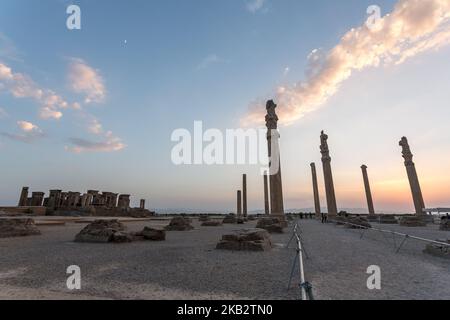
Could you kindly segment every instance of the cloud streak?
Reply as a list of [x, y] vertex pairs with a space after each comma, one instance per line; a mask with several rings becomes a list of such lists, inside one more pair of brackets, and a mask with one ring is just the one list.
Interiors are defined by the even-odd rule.
[[45, 89], [39, 86], [26, 74], [13, 72], [12, 69], [5, 64], [0, 62], [0, 90], [6, 90], [16, 98], [28, 98], [33, 100], [40, 105], [39, 116], [43, 119], [60, 119], [63, 115], [62, 110], [66, 109], [71, 106], [68, 102], [51, 90]]
[[[374, 28], [369, 28], [365, 25], [350, 30], [341, 38], [340, 43], [326, 53], [315, 49], [308, 58], [308, 65], [305, 81], [299, 82], [293, 86], [278, 87], [275, 94], [279, 109], [279, 115], [282, 124], [289, 125], [302, 118], [308, 113], [316, 110], [338, 91], [341, 84], [355, 72], [371, 67], [376, 67], [384, 65], [396, 65], [401, 64], [421, 53], [439, 49], [444, 46], [450, 44], [450, 0], [399, 0], [392, 12], [379, 20]], [[265, 111], [264, 106], [261, 102], [255, 102], [250, 105], [248, 113], [240, 120], [243, 126], [260, 125], [264, 118]]]
[[85, 139], [79, 138], [69, 138], [69, 142], [74, 145], [70, 147], [66, 146], [66, 150], [75, 153], [100, 152], [115, 152], [123, 150], [126, 146], [120, 138], [113, 136], [112, 132], [107, 132], [105, 135], [103, 140], [99, 141], [93, 141]]
[[73, 58], [71, 61], [69, 68], [69, 73], [68, 78], [71, 89], [76, 93], [85, 95], [85, 104], [95, 103], [99, 103], [103, 102], [106, 96], [106, 90], [103, 79], [100, 75], [98, 70], [96, 70], [91, 67], [81, 59]]
[[[82, 105], [76, 102], [70, 104], [61, 96], [50, 90], [42, 88], [37, 84], [33, 80], [30, 76], [22, 73], [16, 73], [7, 65], [0, 61], [0, 94], [2, 90], [8, 92], [15, 98], [25, 98], [32, 99], [40, 105], [39, 112], [39, 117], [45, 120], [62, 118], [64, 110], [69, 108], [77, 112], [86, 122], [86, 131], [96, 136], [99, 141], [92, 141], [80, 138], [72, 138], [68, 140], [74, 145], [64, 149], [75, 153], [90, 152], [110, 152], [123, 150], [126, 146], [119, 137], [114, 136], [111, 131], [104, 131], [103, 127], [99, 120], [85, 111]], [[97, 71], [88, 65], [81, 59], [73, 58], [70, 64], [68, 77], [71, 89], [76, 92], [85, 96], [85, 104], [104, 102], [106, 91], [103, 80]], [[18, 121], [17, 124], [22, 133], [14, 134], [4, 132], [0, 134], [12, 140], [30, 143], [44, 136], [44, 134], [40, 128], [30, 122], [24, 121]], [[6, 117], [6, 112], [0, 108], [0, 118]]]
[[17, 125], [21, 132], [22, 133], [17, 133], [13, 134], [4, 132], [1, 135], [15, 141], [18, 141], [26, 143], [32, 143], [39, 139], [44, 137], [45, 136], [42, 130], [36, 125], [30, 122], [21, 120], [23, 121], [17, 121]]

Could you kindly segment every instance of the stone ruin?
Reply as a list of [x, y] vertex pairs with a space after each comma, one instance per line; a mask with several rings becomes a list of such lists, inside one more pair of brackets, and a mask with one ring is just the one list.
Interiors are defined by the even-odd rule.
[[126, 232], [126, 226], [117, 220], [97, 220], [88, 225], [76, 235], [75, 242], [100, 243], [122, 243], [147, 240], [154, 241], [161, 241], [165, 240], [165, 231], [146, 227], [141, 232], [133, 233]]
[[[431, 243], [426, 246], [424, 253], [432, 255], [438, 257], [450, 259], [450, 247], [448, 246], [441, 245], [436, 243]], [[446, 239], [448, 240], [437, 240], [438, 242], [450, 244], [450, 240]]]
[[201, 225], [201, 226], [206, 227], [218, 227], [223, 225], [223, 222], [219, 220], [207, 220], [209, 221], [204, 221]]
[[21, 192], [18, 207], [45, 207], [48, 215], [74, 215], [97, 216], [129, 216], [139, 218], [149, 217], [155, 214], [145, 209], [145, 200], [141, 199], [139, 208], [130, 208], [130, 195], [126, 194], [121, 194], [110, 192], [100, 192], [96, 190], [89, 190], [84, 194], [77, 192], [64, 192], [61, 190], [50, 190], [47, 198], [44, 192], [32, 192], [31, 197], [28, 197], [29, 187], [24, 187]]
[[9, 219], [4, 218], [0, 218], [0, 238], [19, 237], [37, 235], [41, 234], [40, 230], [37, 228], [33, 219], [24, 218], [24, 219], [15, 218]]
[[194, 229], [194, 228], [191, 223], [192, 223], [192, 219], [185, 217], [173, 217], [168, 226], [166, 226], [165, 230], [168, 231], [189, 231]]
[[400, 217], [399, 223], [401, 226], [410, 227], [425, 227], [427, 224], [425, 220], [420, 216], [406, 216], [401, 218]]
[[442, 231], [450, 231], [450, 218], [446, 217], [445, 216], [442, 220], [441, 218], [440, 229]]
[[237, 218], [235, 214], [231, 213], [229, 214], [224, 218], [223, 223], [224, 224], [236, 224], [237, 222]]
[[258, 229], [248, 229], [244, 230], [236, 231], [233, 234], [223, 235], [221, 241], [217, 244], [216, 249], [222, 250], [243, 251], [268, 251], [273, 247], [270, 235], [266, 230]]
[[382, 224], [398, 224], [398, 220], [396, 219], [395, 215], [391, 215], [385, 214], [383, 215], [371, 215], [367, 216], [369, 222], [374, 222]]
[[277, 218], [266, 217], [259, 220], [256, 226], [256, 228], [260, 229], [264, 229], [270, 233], [283, 233], [284, 225], [278, 218]]
[[337, 216], [333, 218], [334, 222], [338, 225], [343, 225], [348, 228], [353, 229], [368, 229], [372, 228], [372, 226], [367, 218], [359, 216], [352, 216], [348, 215], [344, 216], [340, 215], [342, 216]]

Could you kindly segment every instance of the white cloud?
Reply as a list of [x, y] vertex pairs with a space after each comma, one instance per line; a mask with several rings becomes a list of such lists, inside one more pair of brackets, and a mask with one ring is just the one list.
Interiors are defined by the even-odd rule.
[[17, 124], [19, 128], [23, 131], [28, 133], [31, 132], [36, 131], [40, 131], [39, 127], [30, 122], [26, 121], [18, 121]]
[[[119, 151], [126, 147], [120, 138], [116, 137], [109, 131], [105, 132], [101, 123], [95, 118], [84, 111], [82, 106], [79, 102], [69, 103], [61, 96], [50, 90], [42, 88], [35, 83], [28, 75], [20, 73], [14, 73], [10, 67], [5, 64], [0, 62], [0, 90], [5, 90], [17, 98], [27, 98], [32, 99], [40, 105], [39, 113], [39, 117], [46, 120], [51, 119], [60, 119], [63, 115], [63, 111], [70, 108], [74, 110], [86, 120], [86, 128], [88, 132], [98, 136], [100, 141], [93, 142], [85, 139], [72, 138], [73, 147], [66, 147], [67, 150], [78, 153], [85, 152], [106, 152]], [[69, 78], [71, 81], [71, 87], [75, 92], [86, 94], [85, 103], [100, 102], [105, 98], [106, 91], [102, 79], [97, 72], [86, 64], [80, 59], [71, 59]], [[40, 128], [29, 122], [20, 120], [17, 124], [22, 132], [21, 134], [0, 133], [3, 136], [18, 141], [30, 143], [45, 135]], [[0, 107], [0, 118], [3, 114], [2, 110]]]
[[21, 120], [23, 121], [17, 121], [17, 127], [23, 132], [16, 134], [6, 133], [4, 132], [0, 133], [0, 135], [1, 135], [8, 138], [12, 140], [18, 141], [26, 143], [31, 143], [45, 136], [42, 130], [36, 125], [30, 122]]
[[16, 98], [28, 98], [33, 100], [40, 105], [40, 109], [39, 114], [42, 119], [59, 119], [64, 115], [60, 110], [68, 107], [69, 103], [65, 101], [62, 97], [50, 90], [41, 88], [28, 75], [20, 73], [14, 73], [10, 67], [0, 62], [0, 87], [9, 92]]
[[[277, 102], [279, 106], [279, 115], [282, 124], [289, 125], [301, 118], [307, 113], [315, 110], [321, 106], [333, 95], [338, 91], [340, 85], [355, 72], [371, 67], [377, 67], [381, 65], [393, 65], [400, 64], [411, 58], [426, 51], [437, 50], [446, 45], [450, 44], [450, 0], [399, 0], [391, 13], [379, 20], [377, 28], [369, 28], [365, 25], [349, 30], [341, 39], [339, 44], [326, 53], [315, 49], [308, 58], [309, 66], [306, 73], [306, 81], [300, 82], [293, 86], [278, 88], [275, 93]], [[263, 104], [257, 102], [250, 106], [249, 112], [240, 122], [245, 126], [261, 123], [264, 119], [265, 110]]]
[[98, 152], [114, 152], [119, 151], [125, 148], [126, 146], [121, 140], [120, 138], [112, 136], [112, 133], [108, 133], [102, 141], [92, 141], [84, 139], [78, 138], [72, 138], [68, 140], [74, 145], [70, 147], [66, 146], [66, 150], [75, 153]]
[[106, 89], [103, 80], [98, 71], [94, 69], [87, 64], [81, 59], [73, 58], [71, 61], [69, 68], [69, 73], [68, 78], [70, 87], [74, 92], [85, 95], [85, 103], [87, 104], [95, 102], [95, 103], [99, 103], [103, 102], [106, 96]]
[[251, 12], [251, 13], [255, 13], [261, 10], [264, 6], [266, 2], [266, 0], [249, 0], [248, 2], [247, 0], [246, 6], [247, 10]]

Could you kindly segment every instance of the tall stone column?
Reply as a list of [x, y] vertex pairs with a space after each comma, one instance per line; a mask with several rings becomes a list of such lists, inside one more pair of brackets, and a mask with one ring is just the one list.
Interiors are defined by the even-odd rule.
[[247, 176], [245, 173], [243, 176], [243, 195], [242, 193], [243, 199], [243, 214], [244, 218], [247, 218], [248, 214], [247, 203]]
[[285, 222], [282, 185], [280, 155], [279, 142], [280, 136], [277, 124], [279, 119], [275, 111], [277, 105], [271, 100], [266, 103], [267, 114], [265, 120], [266, 120], [268, 147], [269, 162], [270, 198], [271, 215], [276, 216], [283, 221]]
[[332, 173], [331, 164], [331, 159], [328, 146], [328, 136], [322, 130], [321, 135], [321, 146], [320, 146], [322, 157], [324, 176], [326, 195], [327, 201], [328, 215], [332, 216], [337, 215], [338, 211], [337, 210], [336, 198], [335, 193]]
[[21, 193], [19, 200], [18, 206], [20, 207], [27, 206], [27, 201], [28, 197], [29, 187], [23, 187]]
[[241, 217], [242, 213], [242, 195], [241, 191], [237, 191], [237, 216], [240, 217]]
[[413, 155], [410, 148], [407, 138], [403, 137], [399, 143], [402, 148], [402, 154], [405, 161], [405, 165], [409, 181], [416, 213], [416, 215], [425, 215], [426, 213], [424, 212], [425, 206], [423, 197], [418, 177], [413, 159]]
[[145, 210], [145, 201], [146, 203], [145, 199], [141, 199], [140, 202], [140, 208], [141, 210]]
[[268, 181], [268, 177], [267, 172], [264, 172], [264, 199], [265, 211], [265, 215], [270, 215], [270, 211], [269, 196]]
[[321, 217], [321, 210], [319, 193], [317, 176], [315, 163], [311, 163], [312, 177], [313, 187], [314, 199], [315, 209], [315, 213], [317, 218]]
[[43, 192], [34, 192], [32, 193], [31, 206], [38, 207], [42, 206], [44, 199], [45, 193]]
[[368, 210], [370, 215], [374, 215], [375, 213], [373, 201], [368, 175], [367, 168], [369, 168], [365, 165], [362, 165], [361, 167], [362, 171], [365, 189], [366, 196], [368, 205]]

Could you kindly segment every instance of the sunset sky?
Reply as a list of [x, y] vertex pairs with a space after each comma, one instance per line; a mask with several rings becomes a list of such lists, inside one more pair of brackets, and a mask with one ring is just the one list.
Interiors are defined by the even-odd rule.
[[[242, 173], [248, 173], [249, 210], [263, 208], [263, 187], [258, 165], [175, 166], [171, 160], [171, 133], [180, 127], [193, 131], [194, 121], [202, 121], [205, 129], [257, 128], [264, 125], [264, 100], [275, 99], [280, 117], [281, 151], [285, 208], [313, 208], [310, 162], [317, 162], [322, 207], [325, 203], [319, 146], [321, 129], [328, 133], [338, 208], [367, 208], [360, 165], [367, 164], [376, 212], [413, 212], [413, 205], [399, 144], [401, 136], [408, 136], [427, 207], [450, 207], [450, 2], [446, 0], [350, 0], [343, 1], [259, 0], [141, 0], [129, 1], [1, 0], [0, 8], [0, 205], [16, 205], [21, 187], [29, 186], [32, 192], [53, 189], [84, 192], [91, 189], [132, 194], [134, 205], [143, 197], [151, 208], [191, 209], [234, 211], [236, 190], [240, 187]], [[66, 8], [72, 3], [80, 6], [82, 15], [81, 30], [68, 30]], [[367, 8], [374, 4], [380, 7], [383, 18], [373, 30], [366, 26]]]

